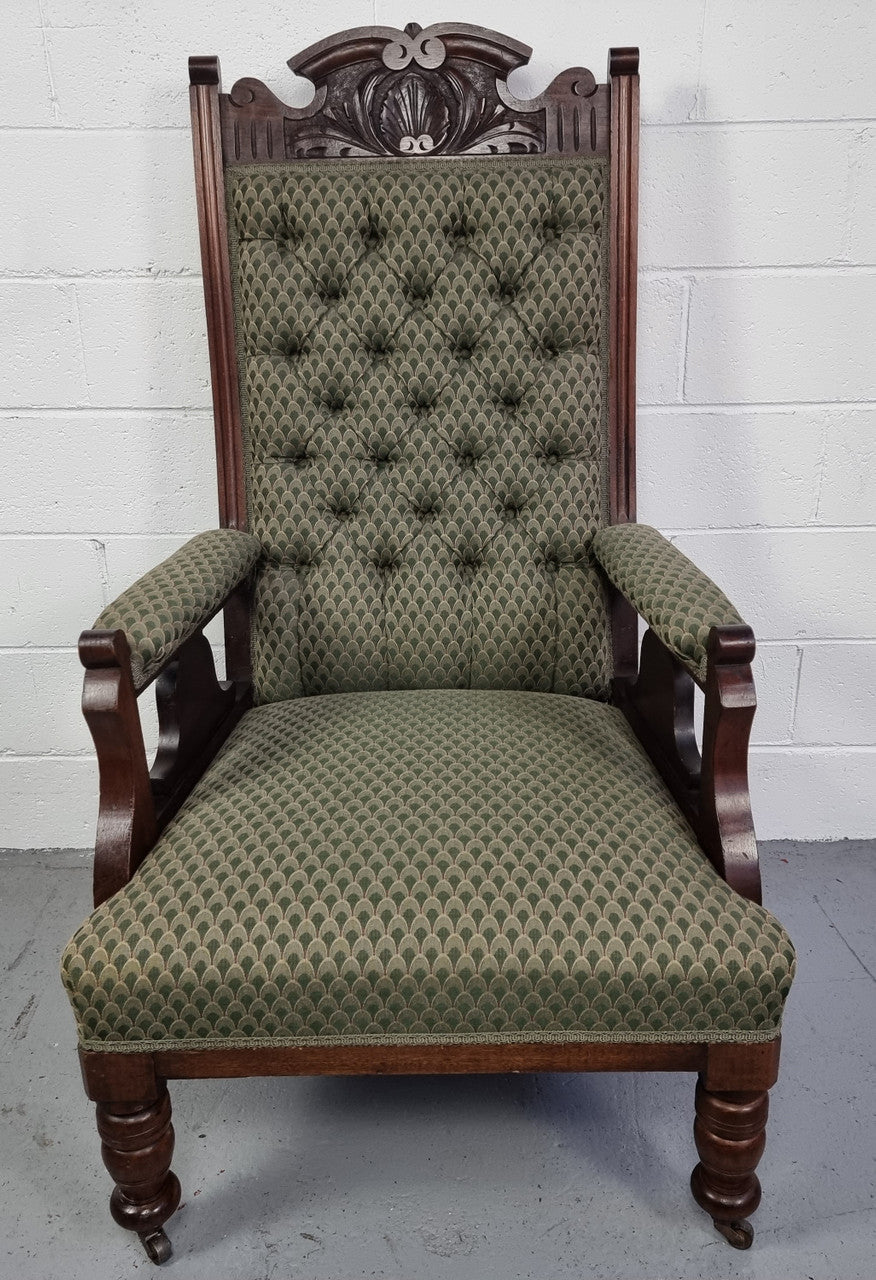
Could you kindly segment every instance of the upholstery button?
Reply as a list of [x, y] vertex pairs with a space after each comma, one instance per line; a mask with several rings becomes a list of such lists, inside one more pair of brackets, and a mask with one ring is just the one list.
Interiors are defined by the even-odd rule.
[[547, 572], [554, 573], [558, 571], [560, 563], [558, 555], [556, 551], [550, 549], [544, 552], [544, 567]]
[[425, 393], [421, 393], [410, 401], [410, 405], [414, 412], [419, 415], [427, 415], [434, 407], [436, 400], [435, 396]]
[[513, 286], [509, 284], [504, 284], [499, 287], [498, 296], [502, 303], [508, 304], [516, 298], [517, 294], [517, 289]]
[[390, 345], [386, 339], [378, 334], [373, 339], [364, 342], [365, 350], [376, 360], [382, 359], [388, 355], [391, 350]]
[[306, 340], [291, 337], [283, 349], [283, 353], [289, 361], [296, 361], [307, 355], [309, 350]]
[[463, 359], [469, 359], [472, 357], [476, 347], [476, 343], [470, 339], [465, 337], [461, 337], [451, 346], [451, 352], [456, 358]]
[[366, 246], [370, 249], [376, 248], [383, 240], [383, 236], [377, 224], [373, 220], [369, 220], [362, 230], [362, 239]]
[[414, 306], [421, 306], [431, 292], [431, 288], [423, 281], [418, 278], [414, 278], [408, 285], [406, 291], [406, 297], [410, 304]]
[[422, 503], [412, 505], [412, 512], [415, 517], [424, 522], [434, 519], [438, 513], [438, 507], [436, 503], [425, 499]]
[[342, 291], [340, 282], [336, 280], [328, 280], [319, 293], [320, 298], [326, 302], [336, 302], [341, 296]]
[[472, 576], [482, 564], [482, 559], [479, 555], [472, 551], [464, 551], [457, 557], [457, 568], [462, 576]]
[[336, 414], [342, 412], [347, 406], [347, 401], [345, 395], [341, 392], [328, 392], [323, 398], [322, 403], [331, 413]]
[[288, 456], [296, 468], [302, 468], [306, 466], [311, 462], [312, 458], [306, 445], [302, 445], [297, 447], [295, 451]]
[[499, 394], [496, 401], [508, 410], [514, 410], [518, 408], [522, 399], [522, 392], [515, 389], [507, 388]]
[[373, 560], [374, 566], [380, 576], [387, 576], [398, 568], [398, 558], [389, 551], [382, 551]]
[[329, 507], [329, 513], [337, 520], [343, 522], [349, 520], [355, 514], [355, 509], [352, 501], [345, 499], [340, 499], [333, 505]]
[[371, 451], [371, 463], [378, 469], [383, 469], [392, 466], [395, 460], [393, 456], [391, 448], [387, 445], [377, 445]]
[[561, 460], [562, 454], [560, 446], [554, 442], [549, 442], [544, 447], [542, 451], [542, 458], [546, 465], [553, 466], [558, 465]]
[[477, 459], [475, 452], [472, 446], [467, 445], [460, 448], [456, 454], [456, 459], [460, 467], [464, 469], [469, 469], [473, 468]]
[[503, 516], [506, 521], [511, 521], [516, 519], [520, 516], [522, 509], [521, 505], [512, 499], [510, 499], [504, 503], [502, 511]]

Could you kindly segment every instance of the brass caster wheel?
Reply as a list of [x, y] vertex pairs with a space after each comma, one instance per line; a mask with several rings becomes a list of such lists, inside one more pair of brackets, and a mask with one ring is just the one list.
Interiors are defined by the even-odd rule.
[[159, 1266], [171, 1258], [173, 1252], [170, 1240], [163, 1229], [141, 1234], [140, 1239], [149, 1260]]
[[754, 1236], [753, 1228], [748, 1220], [741, 1220], [733, 1222], [724, 1222], [713, 1220], [716, 1229], [728, 1242], [731, 1246], [737, 1249], [747, 1249], [751, 1247]]

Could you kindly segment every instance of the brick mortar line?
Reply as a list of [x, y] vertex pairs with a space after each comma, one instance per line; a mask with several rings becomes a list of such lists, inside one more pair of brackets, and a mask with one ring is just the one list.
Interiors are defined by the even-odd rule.
[[[809, 410], [821, 413], [845, 413], [851, 410], [866, 410], [876, 407], [876, 398], [844, 401], [708, 402], [694, 402], [638, 403], [638, 415], [668, 416], [680, 413], [689, 414], [729, 415], [786, 413], [790, 416], [801, 410]], [[213, 418], [210, 406], [124, 405], [58, 405], [54, 406], [0, 406], [0, 419], [60, 419], [72, 416], [92, 417], [128, 416], [134, 419], [164, 415], [189, 418]]]
[[789, 713], [789, 725], [788, 730], [789, 738], [792, 743], [795, 737], [804, 659], [804, 650], [799, 644], [796, 648], [796, 656], [794, 686]]
[[876, 117], [834, 117], [751, 119], [684, 120], [678, 122], [641, 120], [641, 131], [667, 131], [726, 130], [779, 132], [784, 129], [798, 130], [815, 129], [843, 129], [854, 130], [876, 125]]
[[[0, 645], [0, 655], [18, 655], [41, 656], [54, 654], [77, 655], [77, 645], [72, 642], [68, 645], [48, 646], [6, 646]], [[210, 645], [215, 653], [224, 653], [224, 643]]]
[[[751, 744], [750, 754], [807, 754], [868, 755], [876, 753], [876, 744], [796, 743], [773, 743]], [[58, 753], [21, 753], [10, 751], [0, 752], [0, 764], [11, 761], [31, 763], [42, 762], [68, 762], [73, 761], [91, 763], [96, 759], [94, 754], [84, 750], [82, 752]]]
[[[845, 412], [876, 407], [876, 399], [857, 399], [825, 401], [787, 401], [765, 402], [760, 401], [696, 402], [640, 402], [637, 407], [638, 415], [669, 416], [675, 414], [704, 414], [793, 413], [799, 410], [809, 410], [821, 412]], [[143, 415], [209, 415], [212, 411], [207, 403], [200, 405], [91, 405], [85, 404], [37, 406], [0, 405], [0, 418], [29, 418], [118, 414]]]
[[691, 279], [718, 278], [735, 275], [753, 278], [779, 278], [805, 275], [816, 277], [836, 275], [843, 276], [858, 274], [866, 276], [876, 274], [876, 263], [835, 263], [764, 264], [755, 266], [725, 265], [699, 266], [695, 265], [639, 267], [639, 279], [655, 280], [682, 277]]
[[[652, 281], [682, 277], [690, 280], [722, 278], [729, 276], [752, 278], [792, 278], [802, 275], [816, 277], [860, 275], [865, 276], [876, 275], [876, 263], [836, 263], [800, 263], [745, 265], [728, 264], [722, 265], [640, 266], [638, 274], [640, 279]], [[162, 269], [155, 270], [146, 267], [135, 269], [121, 268], [91, 269], [75, 272], [60, 272], [51, 270], [28, 272], [0, 270], [0, 284], [57, 284], [91, 282], [117, 282], [159, 283], [169, 281], [199, 282], [203, 280], [203, 274], [195, 268]]]
[[[757, 647], [759, 651], [767, 648], [795, 650], [801, 648], [865, 646], [876, 645], [876, 636], [849, 637], [795, 637], [764, 639], [757, 639]], [[68, 644], [51, 646], [6, 645], [0, 644], [0, 656], [44, 656], [56, 654], [75, 655], [78, 650], [74, 641]], [[224, 653], [224, 643], [211, 643], [214, 653], [219, 654]]]
[[5, 408], [0, 411], [0, 418], [64, 417], [73, 414], [105, 416], [110, 414], [137, 417], [158, 413], [178, 416], [183, 414], [189, 417], [212, 417], [212, 411], [208, 408], [180, 408], [172, 406], [168, 407], [152, 408], [148, 406], [79, 406]]
[[749, 753], [761, 755], [782, 753], [795, 754], [839, 754], [867, 755], [876, 753], [876, 744], [796, 743], [774, 743], [752, 744]]
[[[876, 531], [876, 524], [779, 525], [701, 526], [678, 528], [666, 526], [661, 531], [666, 538], [674, 538], [692, 535], [699, 536], [755, 534], [779, 535], [809, 533], [849, 534], [868, 533]], [[204, 530], [198, 529], [191, 531], [167, 529], [151, 531], [98, 531], [87, 529], [83, 530], [0, 530], [0, 541], [13, 539], [39, 541], [64, 540], [70, 539], [86, 541], [95, 539], [140, 540], [148, 538], [192, 538]]]
[[[37, 5], [39, 16], [39, 29], [48, 83], [51, 111], [55, 122], [60, 122], [62, 118], [47, 36], [47, 30], [49, 26], [49, 20], [46, 15], [44, 0], [37, 0]], [[58, 128], [58, 123], [53, 126]]]
[[42, 272], [7, 272], [0, 269], [0, 285], [7, 283], [14, 284], [80, 284], [84, 282], [128, 282], [157, 283], [180, 280], [200, 282], [204, 279], [200, 272], [189, 268], [155, 271], [145, 268], [135, 270], [111, 268], [78, 272], [56, 272], [49, 270]]
[[871, 532], [876, 531], [876, 523], [842, 525], [838, 524], [757, 525], [725, 526], [699, 526], [683, 528], [666, 528], [662, 530], [666, 537], [674, 538], [691, 535], [699, 535], [729, 534], [733, 535], [754, 533], [761, 534], [774, 534], [829, 533], [834, 534]]
[[853, 408], [870, 408], [876, 405], [876, 399], [858, 399], [854, 400], [812, 401], [778, 401], [774, 402], [752, 401], [730, 401], [639, 403], [636, 410], [640, 416], [644, 411], [661, 417], [679, 412], [712, 413], [736, 412], [740, 413], [755, 412], [793, 412], [800, 409], [809, 409], [821, 412], [830, 411], [846, 411]]
[[[743, 132], [818, 129], [858, 129], [876, 126], [876, 117], [835, 117], [736, 119], [657, 121], [641, 120], [641, 131], [655, 131], [738, 130]], [[86, 134], [177, 133], [190, 138], [191, 130], [189, 124], [143, 124], [101, 125], [53, 123], [49, 125], [0, 124], [0, 133], [45, 134]]]
[[681, 304], [680, 333], [677, 374], [676, 393], [677, 401], [685, 402], [685, 390], [687, 375], [687, 369], [694, 284], [694, 279], [684, 276], [683, 281]]

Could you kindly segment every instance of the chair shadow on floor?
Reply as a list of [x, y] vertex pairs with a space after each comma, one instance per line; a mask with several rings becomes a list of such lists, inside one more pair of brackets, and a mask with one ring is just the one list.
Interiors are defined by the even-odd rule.
[[[523, 1181], [532, 1184], [531, 1156], [540, 1149], [545, 1200], [552, 1194], [551, 1182], [567, 1189], [571, 1170], [585, 1200], [587, 1188], [619, 1193], [668, 1226], [675, 1225], [685, 1196], [684, 1177], [696, 1159], [692, 1138], [685, 1139], [694, 1079], [675, 1075], [517, 1073], [469, 1076], [322, 1077], [294, 1080], [253, 1081], [246, 1100], [247, 1127], [253, 1137], [248, 1173], [240, 1162], [220, 1184], [209, 1173], [198, 1193], [198, 1212], [186, 1224], [187, 1247], [197, 1252], [219, 1238], [232, 1238], [252, 1229], [254, 1196], [270, 1222], [278, 1224], [300, 1208], [302, 1225], [335, 1212], [338, 1204], [417, 1194], [428, 1203], [432, 1180], [447, 1182], [436, 1166], [453, 1161], [462, 1205], [466, 1182], [476, 1183], [483, 1202], [495, 1204], [498, 1228], [509, 1180], [514, 1181], [515, 1155], [524, 1144], [531, 1162]], [[174, 1085], [178, 1133], [178, 1167], [185, 1178], [185, 1149], [198, 1144], [195, 1129], [207, 1120], [189, 1120], [185, 1085]], [[244, 1084], [233, 1080], [221, 1084], [223, 1100]], [[183, 1202], [191, 1202], [194, 1190], [184, 1186]], [[269, 1207], [265, 1205], [265, 1187], [273, 1187]], [[218, 1097], [206, 1104], [210, 1112], [221, 1103]], [[285, 1134], [287, 1139], [279, 1150], [276, 1137]]]

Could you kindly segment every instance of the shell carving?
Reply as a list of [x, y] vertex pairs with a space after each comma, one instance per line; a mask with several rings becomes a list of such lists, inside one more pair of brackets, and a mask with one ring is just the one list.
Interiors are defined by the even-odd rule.
[[378, 55], [370, 48], [355, 63], [315, 78], [321, 100], [317, 112], [285, 117], [283, 143], [286, 156], [298, 158], [456, 154], [536, 153], [545, 151], [544, 110], [523, 114], [508, 106], [497, 90], [496, 70], [469, 55], [452, 57], [444, 40], [412, 23], [404, 31], [385, 41]]
[[425, 154], [440, 148], [447, 139], [450, 118], [447, 106], [439, 94], [417, 75], [409, 74], [392, 88], [384, 100], [379, 117], [381, 134], [391, 150], [403, 155]]

